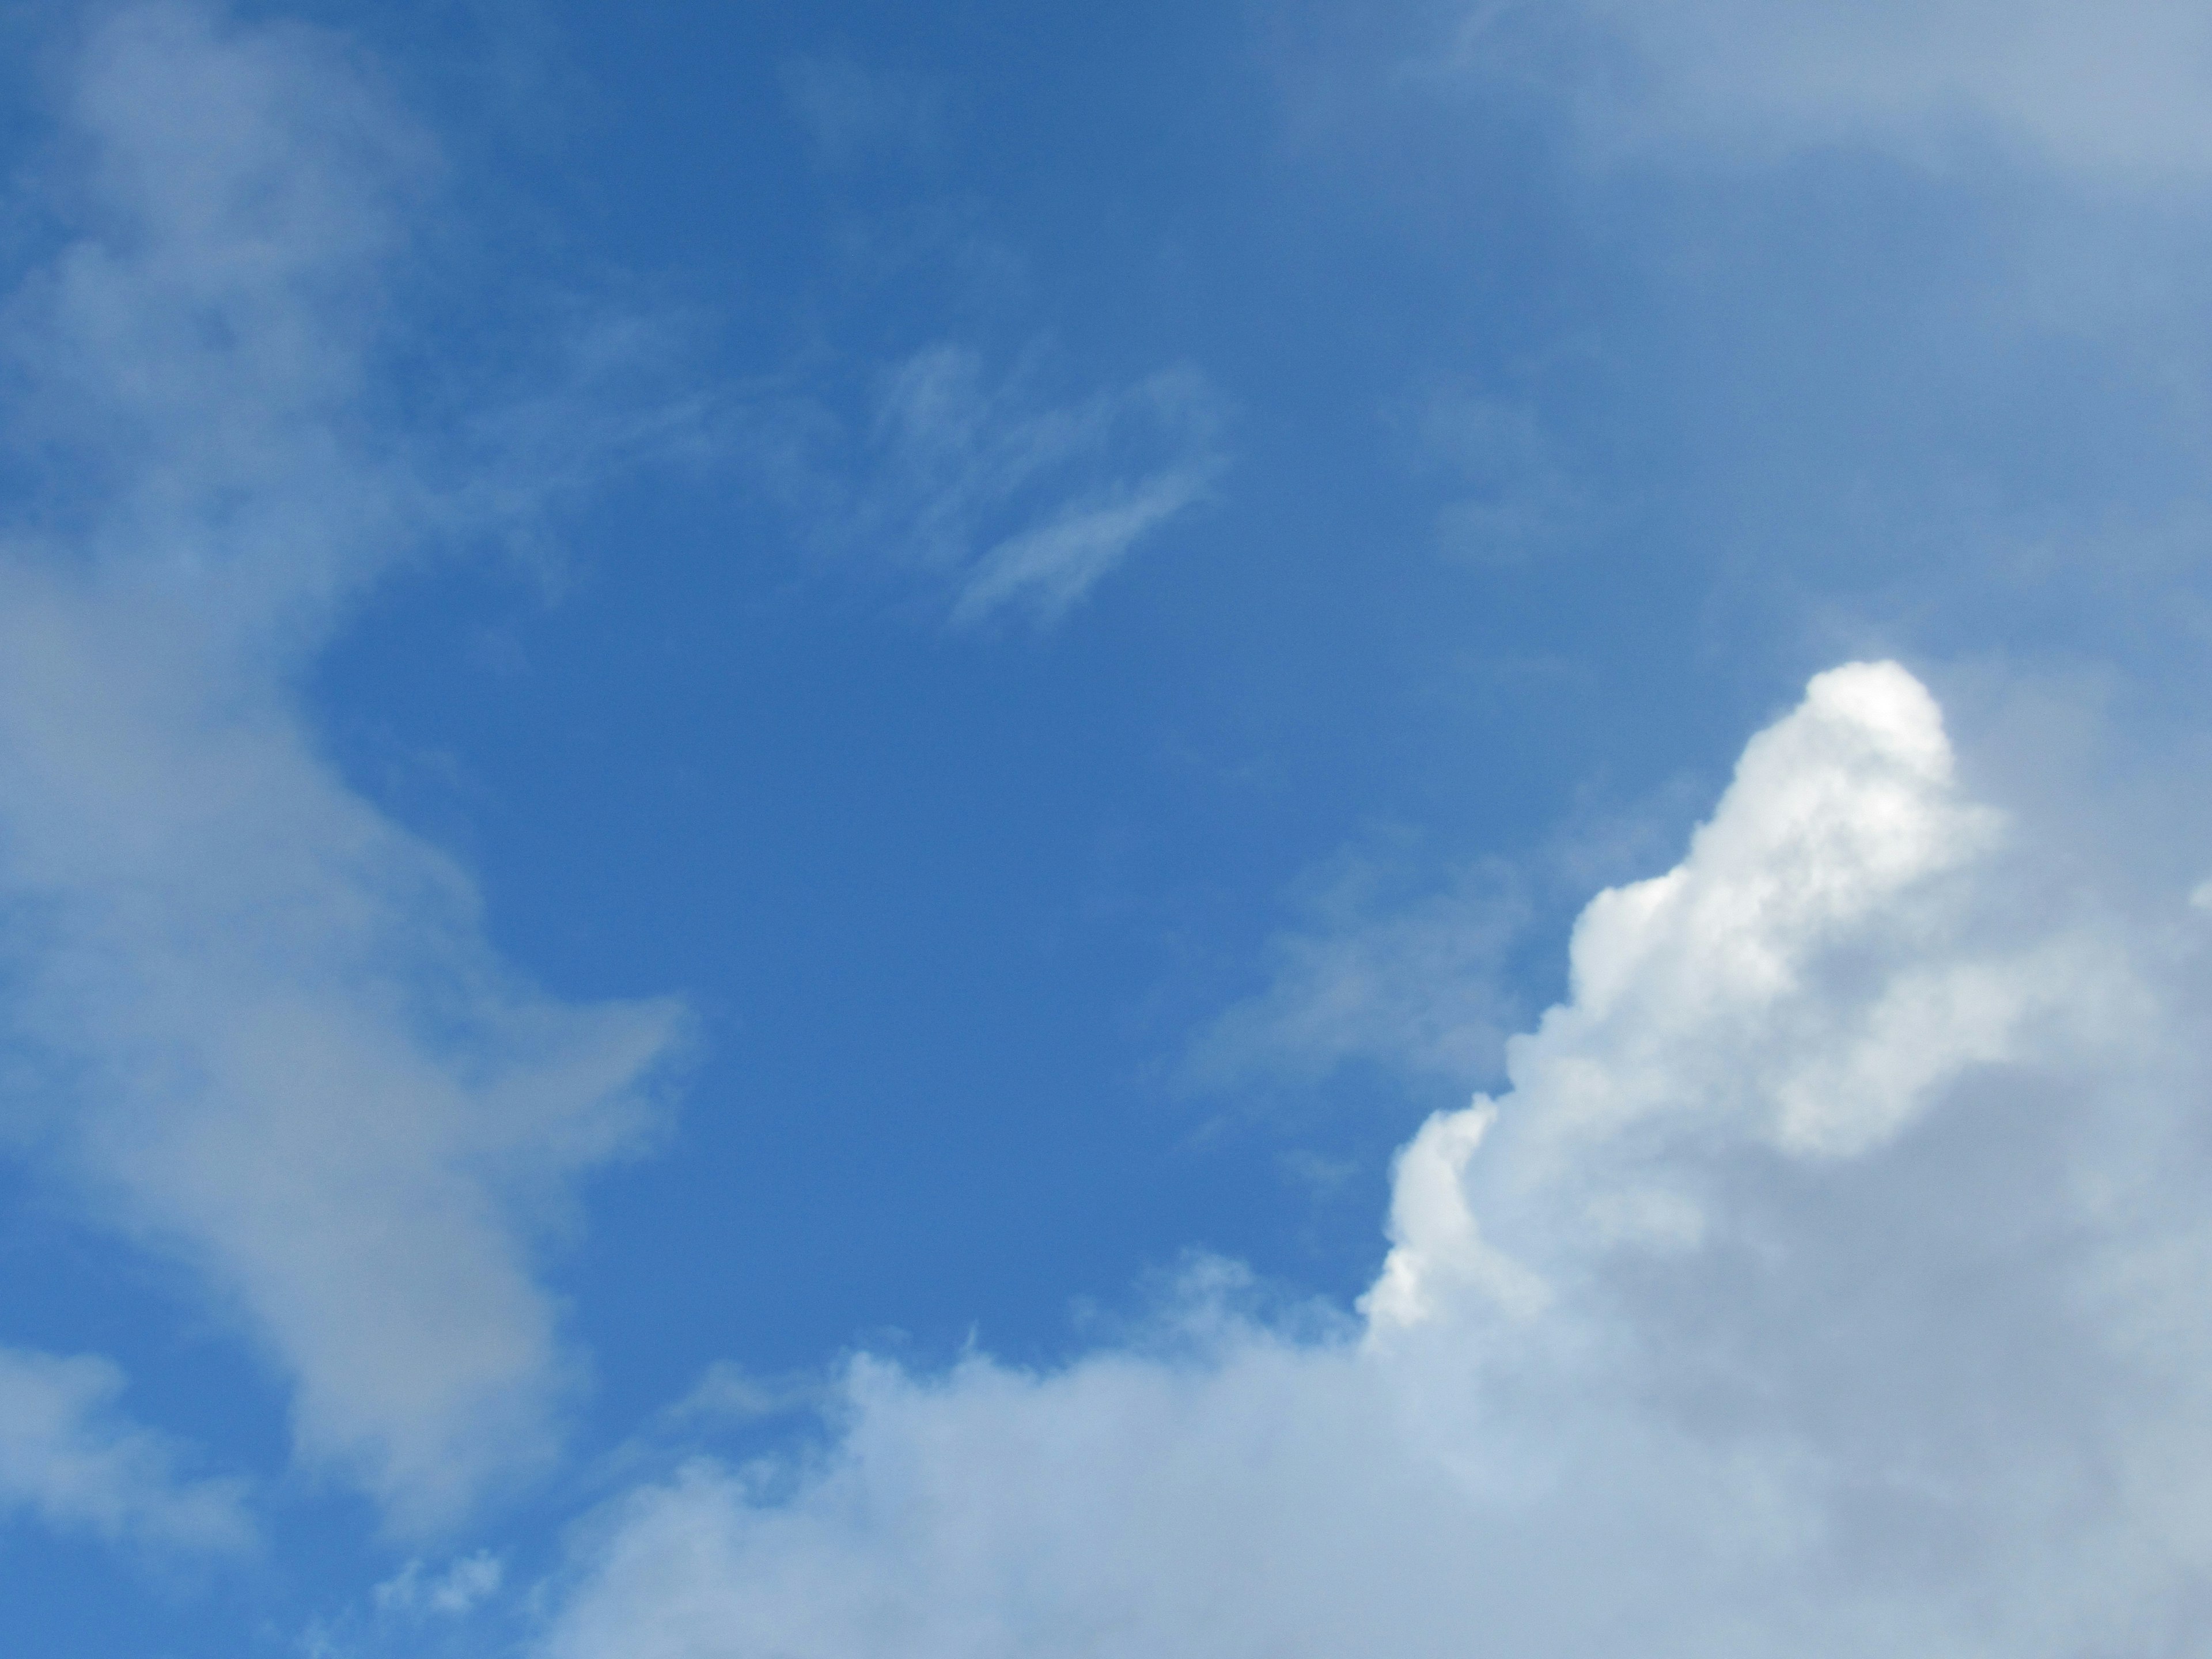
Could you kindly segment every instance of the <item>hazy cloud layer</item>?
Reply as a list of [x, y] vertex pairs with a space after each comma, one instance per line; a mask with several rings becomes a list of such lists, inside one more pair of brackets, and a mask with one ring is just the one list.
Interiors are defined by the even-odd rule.
[[1457, 56], [1466, 64], [1563, 79], [1607, 143], [1690, 143], [1756, 156], [1827, 144], [1869, 145], [1916, 161], [1949, 165], [1978, 153], [2008, 150], [2094, 183], [2131, 186], [2204, 179], [2212, 166], [2212, 17], [2187, 0], [2125, 0], [2095, 7], [2069, 0], [1486, 0], [1468, 12], [1457, 36]]
[[1803, 706], [1752, 743], [1728, 793], [1674, 871], [1593, 901], [1576, 934], [1572, 997], [1510, 1048], [1510, 1091], [1431, 1122], [1401, 1160], [1389, 1259], [1362, 1332], [1303, 1336], [1237, 1317], [1212, 1278], [1153, 1342], [1036, 1376], [975, 1358], [935, 1377], [864, 1359], [849, 1374], [836, 1437], [817, 1464], [737, 1470], [705, 1461], [615, 1505], [585, 1543], [577, 1586], [540, 1650], [550, 1659], [981, 1655], [2178, 1655], [2192, 1650], [2212, 1550], [2211, 1412], [2197, 1294], [2212, 1245], [2197, 1200], [2210, 1160], [2196, 1130], [2204, 1057], [2186, 1015], [2205, 979], [2202, 927], [2179, 891], [2155, 914], [2123, 914], [2100, 889], [2058, 881], [2037, 824], [1966, 796], [1936, 704], [1901, 668], [1869, 664], [1815, 679]]
[[404, 1526], [450, 1517], [490, 1480], [548, 1455], [568, 1373], [554, 1304], [533, 1279], [530, 1240], [567, 1176], [632, 1142], [647, 1114], [637, 1086], [675, 1030], [670, 1006], [567, 1007], [515, 981], [483, 944], [471, 883], [444, 855], [379, 816], [325, 762], [295, 702], [297, 671], [350, 592], [481, 505], [434, 489], [379, 402], [377, 352], [398, 292], [408, 214], [435, 167], [429, 149], [332, 44], [304, 29], [232, 27], [191, 7], [157, 4], [114, 12], [82, 45], [46, 210], [66, 236], [61, 251], [26, 278], [6, 310], [13, 451], [32, 507], [0, 540], [0, 884], [10, 1034], [33, 1066], [9, 1122], [102, 1219], [198, 1269], [212, 1297], [295, 1382], [295, 1434], [302, 1461], [361, 1480]]

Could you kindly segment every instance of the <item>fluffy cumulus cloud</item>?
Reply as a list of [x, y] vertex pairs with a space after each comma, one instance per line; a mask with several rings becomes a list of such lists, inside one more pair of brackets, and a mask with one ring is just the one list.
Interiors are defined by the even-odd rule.
[[236, 1481], [191, 1479], [181, 1474], [179, 1452], [167, 1440], [125, 1418], [115, 1407], [124, 1380], [113, 1365], [93, 1357], [65, 1358], [0, 1348], [0, 1511], [26, 1511], [57, 1530], [163, 1547], [228, 1553], [249, 1545], [253, 1534]]
[[379, 410], [378, 352], [401, 282], [409, 213], [436, 169], [431, 149], [335, 45], [305, 29], [238, 27], [182, 4], [106, 12], [75, 59], [64, 142], [43, 171], [56, 252], [22, 277], [4, 313], [10, 468], [21, 510], [0, 541], [0, 890], [10, 1068], [5, 1126], [40, 1170], [120, 1232], [182, 1262], [295, 1386], [295, 1440], [304, 1464], [358, 1480], [403, 1527], [452, 1516], [491, 1481], [549, 1453], [568, 1373], [555, 1304], [533, 1277], [532, 1240], [570, 1174], [633, 1141], [650, 1111], [641, 1084], [677, 1029], [678, 1011], [659, 1004], [569, 1007], [518, 981], [486, 947], [466, 875], [356, 795], [321, 754], [298, 703], [300, 668], [356, 589], [479, 507], [441, 489]]
[[1574, 935], [1570, 999], [1508, 1048], [1510, 1089], [1431, 1121], [1400, 1157], [1388, 1262], [1356, 1321], [1242, 1316], [1228, 1275], [1207, 1273], [1151, 1340], [1040, 1375], [975, 1357], [935, 1376], [864, 1358], [849, 1370], [830, 1437], [811, 1461], [736, 1468], [702, 1460], [616, 1503], [580, 1538], [575, 1581], [538, 1650], [546, 1659], [1004, 1656], [1668, 1655], [2175, 1655], [2195, 1650], [2212, 1559], [2212, 1392], [2205, 1389], [2203, 1051], [2186, 1017], [2203, 988], [2205, 943], [2185, 888], [2138, 908], [2053, 854], [2044, 825], [1968, 792], [1936, 702], [1903, 668], [1872, 663], [1833, 671], [1746, 750], [1734, 781], [1674, 870], [1593, 900]]

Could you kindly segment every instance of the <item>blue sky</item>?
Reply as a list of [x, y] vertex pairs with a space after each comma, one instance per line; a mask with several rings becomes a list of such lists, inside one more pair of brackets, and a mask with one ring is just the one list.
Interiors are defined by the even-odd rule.
[[1000, 4], [622, 9], [546, 0], [7, 8], [0, 410], [0, 1642], [40, 1654], [692, 1659], [1245, 1654], [2188, 1653], [2212, 1569], [2204, 1373], [2205, 757], [2212, 20], [2171, 1], [1510, 0], [1122, 7], [1076, 17]]

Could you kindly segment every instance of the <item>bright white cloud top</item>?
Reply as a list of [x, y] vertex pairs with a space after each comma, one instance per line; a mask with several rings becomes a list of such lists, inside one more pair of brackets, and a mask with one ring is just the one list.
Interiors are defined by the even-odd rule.
[[1747, 749], [1733, 784], [1674, 871], [1594, 899], [1575, 932], [1573, 998], [1509, 1047], [1511, 1092], [1427, 1124], [1398, 1162], [1390, 1259], [1366, 1304], [1367, 1328], [1306, 1338], [1237, 1317], [1205, 1273], [1152, 1343], [1039, 1376], [975, 1358], [939, 1378], [860, 1361], [825, 1458], [782, 1476], [702, 1462], [618, 1504], [586, 1547], [583, 1582], [541, 1650], [551, 1659], [736, 1659], [737, 1656], [1465, 1654], [1472, 1645], [1560, 1655], [2178, 1652], [2207, 1561], [2212, 1409], [2196, 1301], [2212, 1248], [2194, 1196], [2208, 1172], [2178, 1080], [2203, 1063], [2177, 977], [2202, 978], [2201, 943], [2172, 957], [2172, 918], [2092, 922], [2087, 895], [2031, 902], [2016, 860], [2034, 840], [1962, 792], [1936, 703], [1900, 666], [1840, 667]]

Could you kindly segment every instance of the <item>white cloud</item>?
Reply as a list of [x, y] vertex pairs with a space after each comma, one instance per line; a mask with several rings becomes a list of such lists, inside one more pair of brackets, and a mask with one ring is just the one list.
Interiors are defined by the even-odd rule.
[[1872, 144], [1916, 161], [1942, 162], [1972, 146], [2010, 145], [2081, 178], [2118, 182], [2201, 181], [2212, 166], [2212, 18], [2191, 0], [2120, 0], [2093, 6], [2078, 0], [1576, 0], [1565, 8], [1505, 0], [1474, 9], [1460, 39], [1463, 60], [1495, 65], [1515, 54], [1540, 24], [1586, 19], [1622, 49], [1601, 77], [1579, 76], [1579, 96], [1601, 130], [1626, 143], [1683, 140], [1768, 155], [1822, 143]]
[[1818, 1659], [1885, 1652], [2024, 1656], [2194, 1651], [2212, 1547], [2212, 1401], [2200, 1296], [2212, 1249], [2202, 1208], [2204, 955], [2177, 911], [2131, 916], [2059, 871], [2036, 823], [1968, 798], [1934, 702], [1903, 670], [1877, 664], [1837, 671], [1747, 750], [1733, 786], [1675, 871], [1595, 901], [1576, 936], [1572, 999], [1510, 1049], [1510, 1091], [1431, 1123], [1400, 1164], [1391, 1260], [1358, 1330], [1297, 1334], [1195, 1295], [1155, 1340], [1036, 1376], [975, 1357], [935, 1377], [864, 1359], [851, 1370], [830, 1445], [789, 1469], [697, 1463], [617, 1503], [580, 1541], [577, 1578], [539, 1650], [547, 1659], [1006, 1656], [1553, 1655]]
[[679, 1012], [664, 1003], [568, 1007], [517, 981], [486, 946], [466, 875], [355, 795], [324, 758], [296, 704], [297, 672], [351, 592], [485, 504], [434, 489], [407, 434], [378, 419], [376, 352], [393, 302], [411, 204], [435, 169], [430, 150], [339, 47], [306, 29], [236, 27], [191, 6], [155, 3], [112, 13], [84, 45], [50, 200], [67, 240], [7, 307], [14, 462], [40, 486], [0, 546], [0, 898], [9, 921], [0, 1011], [37, 1079], [7, 1103], [10, 1125], [113, 1226], [186, 1262], [295, 1383], [295, 1435], [302, 1462], [361, 1480], [402, 1527], [448, 1519], [490, 1482], [549, 1455], [570, 1375], [554, 1302], [533, 1279], [531, 1243], [574, 1172], [633, 1143], [650, 1113], [639, 1084], [672, 1040]]
[[54, 1530], [89, 1533], [104, 1540], [200, 1552], [232, 1552], [249, 1547], [255, 1536], [235, 1481], [187, 1479], [179, 1474], [178, 1450], [168, 1440], [127, 1419], [114, 1408], [125, 1380], [112, 1363], [89, 1357], [64, 1358], [0, 1348], [0, 1511], [26, 1510]]

